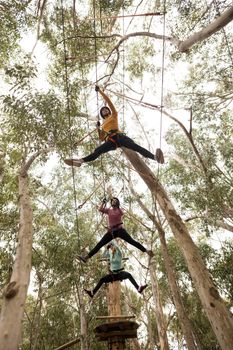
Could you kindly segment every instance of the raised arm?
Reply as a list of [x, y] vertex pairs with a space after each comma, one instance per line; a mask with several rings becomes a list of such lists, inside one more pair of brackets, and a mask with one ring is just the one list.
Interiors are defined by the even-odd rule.
[[108, 97], [99, 87], [95, 90], [99, 92], [108, 105], [111, 111], [113, 116], [117, 116], [117, 109], [116, 111], [115, 107], [109, 97]]
[[98, 209], [98, 210], [103, 213], [107, 214], [108, 212], [108, 208], [106, 208], [107, 201], [105, 197], [99, 206]]
[[122, 258], [122, 253], [116, 241], [114, 240], [112, 240], [111, 243], [115, 248], [118, 254], [118, 256]]

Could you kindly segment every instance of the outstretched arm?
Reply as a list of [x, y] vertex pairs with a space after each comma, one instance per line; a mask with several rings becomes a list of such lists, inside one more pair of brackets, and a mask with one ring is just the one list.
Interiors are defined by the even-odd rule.
[[98, 91], [101, 95], [103, 98], [107, 103], [111, 111], [113, 116], [116, 116], [117, 115], [117, 111], [116, 111], [115, 107], [110, 99], [100, 88], [96, 86], [96, 91]]

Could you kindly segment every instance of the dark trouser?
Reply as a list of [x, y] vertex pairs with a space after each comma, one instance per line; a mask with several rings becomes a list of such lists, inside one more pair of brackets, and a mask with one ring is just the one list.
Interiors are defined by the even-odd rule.
[[147, 249], [138, 242], [133, 239], [124, 228], [120, 228], [118, 229], [114, 229], [110, 231], [107, 232], [97, 244], [88, 254], [89, 258], [96, 254], [102, 247], [108, 243], [113, 239], [118, 237], [124, 240], [128, 243], [134, 246], [143, 252], [146, 252]]
[[104, 284], [110, 283], [116, 281], [121, 281], [127, 279], [129, 279], [136, 289], [138, 290], [139, 286], [133, 277], [130, 273], [125, 271], [120, 271], [122, 272], [115, 273], [111, 273], [101, 278], [93, 290], [93, 294], [97, 294], [96, 293], [101, 287]]
[[143, 156], [154, 160], [155, 159], [154, 154], [151, 153], [151, 152], [135, 143], [132, 139], [123, 134], [120, 133], [110, 137], [117, 143], [113, 143], [115, 142], [109, 140], [104, 143], [100, 146], [95, 149], [93, 153], [83, 158], [84, 162], [89, 162], [94, 160], [98, 158], [100, 155], [116, 149], [117, 147], [121, 147], [123, 146], [139, 153]]

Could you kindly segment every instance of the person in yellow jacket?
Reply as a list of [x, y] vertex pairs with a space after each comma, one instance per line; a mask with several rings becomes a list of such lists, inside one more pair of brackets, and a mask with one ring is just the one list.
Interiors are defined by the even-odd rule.
[[92, 161], [98, 158], [102, 154], [114, 150], [118, 147], [122, 147], [123, 146], [139, 153], [143, 156], [157, 161], [158, 162], [163, 164], [164, 162], [162, 151], [158, 148], [155, 155], [146, 149], [142, 147], [135, 143], [132, 139], [128, 137], [119, 130], [118, 123], [118, 114], [113, 104], [108, 96], [96, 85], [95, 90], [100, 93], [103, 98], [108, 105], [101, 108], [100, 110], [100, 114], [104, 121], [101, 128], [99, 122], [97, 123], [97, 127], [100, 140], [105, 142], [94, 150], [94, 152], [87, 156], [79, 159], [65, 159], [64, 162], [68, 165], [80, 167], [84, 163]]

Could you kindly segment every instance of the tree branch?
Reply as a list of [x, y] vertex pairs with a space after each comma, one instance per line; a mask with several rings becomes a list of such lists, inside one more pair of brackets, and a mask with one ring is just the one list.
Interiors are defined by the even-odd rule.
[[27, 176], [27, 172], [29, 169], [31, 165], [36, 158], [42, 154], [45, 154], [49, 152], [54, 150], [54, 148], [49, 148], [42, 150], [38, 151], [31, 156], [28, 160], [27, 162], [23, 162], [22, 166], [20, 170], [20, 176], [25, 177]]
[[233, 6], [227, 10], [220, 16], [207, 26], [200, 31], [195, 33], [186, 39], [186, 40], [182, 41], [178, 44], [178, 48], [180, 52], [184, 52], [188, 51], [189, 48], [198, 42], [202, 41], [221, 29], [229, 23], [233, 18]]

